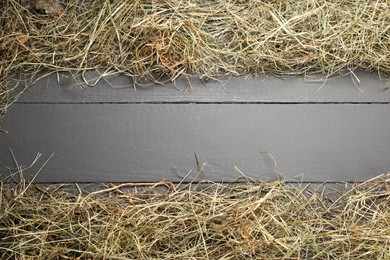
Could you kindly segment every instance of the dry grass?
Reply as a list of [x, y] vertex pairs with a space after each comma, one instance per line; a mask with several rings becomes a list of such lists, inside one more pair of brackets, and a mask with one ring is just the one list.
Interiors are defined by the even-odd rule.
[[65, 71], [77, 74], [93, 69], [102, 68], [138, 78], [157, 80], [163, 75], [168, 75], [172, 81], [182, 75], [194, 75], [203, 79], [216, 78], [227, 74], [236, 75], [255, 73], [264, 73], [290, 75], [306, 75], [319, 72], [327, 77], [359, 69], [371, 71], [388, 76], [390, 71], [390, 1], [358, 0], [354, 1], [336, 0], [282, 0], [278, 1], [200, 0], [135, 0], [131, 1], [113, 0], [99, 0], [95, 1], [69, 0], [64, 1], [52, 0], [1, 0], [0, 5], [0, 84], [1, 98], [7, 97], [7, 86], [11, 80], [22, 79], [24, 74], [34, 74], [40, 71], [54, 72]]
[[[49, 186], [29, 185], [23, 182], [5, 189], [6, 183], [1, 182], [0, 205], [0, 254], [2, 259], [180, 259], [366, 259], [390, 259], [390, 175], [386, 174], [354, 186], [335, 199], [329, 194], [302, 187], [298, 188], [284, 182], [233, 184], [220, 184], [210, 183], [199, 186], [188, 184], [177, 187], [169, 183], [159, 183], [141, 190], [132, 183], [90, 193], [75, 189], [71, 192], [59, 185]], [[165, 192], [157, 192], [159, 186], [167, 187]], [[122, 188], [131, 185], [131, 190]]]
[[[87, 71], [102, 68], [136, 78], [145, 78], [156, 81], [166, 74], [172, 81], [181, 76], [192, 75], [205, 79], [231, 75], [263, 73], [303, 76], [318, 72], [328, 77], [358, 69], [373, 71], [384, 77], [390, 75], [390, 2], [371, 0], [295, 0], [266, 1], [198, 0], [187, 1], [171, 0], [96, 0], [86, 4], [80, 0], [56, 1], [1, 0], [0, 5], [0, 109], [2, 114], [19, 93], [13, 93], [12, 81], [18, 81], [42, 71], [49, 73], [64, 72], [82, 74]], [[176, 187], [167, 182], [155, 185], [167, 185], [168, 191], [159, 195], [153, 187], [142, 192], [114, 189], [95, 193], [69, 192], [57, 186], [44, 187], [23, 182], [13, 186], [0, 181], [0, 255], [2, 259], [73, 259], [77, 258], [98, 259], [175, 259], [217, 258], [228, 259], [295, 259], [300, 258], [333, 259], [390, 259], [390, 175], [384, 175], [354, 187], [336, 200], [322, 193], [315, 193], [280, 182], [237, 185], [209, 184], [204, 189], [190, 185]]]

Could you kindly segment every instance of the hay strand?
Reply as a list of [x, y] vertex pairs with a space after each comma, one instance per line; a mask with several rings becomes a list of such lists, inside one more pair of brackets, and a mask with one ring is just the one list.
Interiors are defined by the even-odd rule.
[[[31, 259], [35, 258], [54, 259], [246, 259], [390, 259], [390, 174], [384, 174], [372, 180], [357, 184], [334, 199], [330, 193], [308, 187], [298, 187], [280, 181], [269, 183], [224, 184], [208, 183], [201, 186], [190, 184], [175, 187], [167, 182], [139, 187], [134, 184], [115, 185], [93, 192], [85, 192], [78, 186], [72, 191], [63, 186], [31, 185], [26, 189], [25, 185], [12, 185], [1, 182], [0, 203], [0, 255], [2, 259]], [[157, 190], [160, 186], [166, 187], [165, 191]]]
[[366, 0], [350, 1], [333, 0], [261, 1], [215, 0], [211, 1], [199, 0], [186, 1], [174, 0], [150, 0], [144, 1], [100, 0], [87, 2], [79, 0], [50, 1], [2, 0], [0, 4], [0, 98], [6, 98], [10, 81], [23, 79], [24, 75], [33, 75], [40, 71], [57, 72], [66, 71], [77, 75], [89, 70], [103, 68], [134, 77], [156, 81], [165, 74], [172, 80], [182, 75], [198, 76], [202, 79], [217, 78], [226, 75], [239, 75], [257, 73], [292, 75], [308, 75], [321, 72], [326, 78], [342, 73], [350, 73], [357, 69], [374, 71], [382, 77], [390, 74], [390, 10], [389, 1]]

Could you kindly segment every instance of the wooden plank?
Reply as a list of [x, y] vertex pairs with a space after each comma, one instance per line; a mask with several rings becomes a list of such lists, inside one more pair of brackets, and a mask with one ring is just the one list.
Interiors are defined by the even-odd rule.
[[[356, 72], [356, 77], [360, 80], [360, 84], [355, 77], [350, 75], [335, 79], [331, 79], [325, 82], [317, 79], [299, 78], [294, 77], [285, 79], [270, 77], [265, 78], [241, 77], [233, 77], [222, 82], [213, 81], [203, 82], [197, 79], [189, 81], [185, 78], [179, 79], [174, 83], [168, 83], [164, 85], [149, 84], [145, 86], [138, 86], [135, 91], [132, 80], [128, 77], [123, 75], [109, 76], [104, 80], [100, 80], [96, 87], [86, 87], [80, 78], [76, 79], [65, 74], [52, 76], [39, 82], [27, 93], [20, 98], [19, 102], [24, 103], [100, 103], [104, 102], [111, 103], [148, 103], [163, 102], [167, 103], [178, 102], [261, 102], [281, 103], [322, 102], [390, 102], [390, 98], [389, 81], [381, 81], [377, 75], [370, 73]], [[96, 80], [91, 79], [98, 77], [96, 72], [85, 76], [92, 83]]]
[[390, 106], [377, 104], [265, 104], [60, 104], [14, 104], [0, 125], [10, 133], [1, 138], [0, 155], [4, 165], [15, 165], [9, 153], [10, 148], [19, 162], [28, 165], [39, 151], [43, 155], [41, 163], [53, 153], [54, 155], [37, 178], [39, 182], [151, 182], [163, 180], [180, 181], [185, 174], [192, 170], [189, 180], [194, 177], [198, 169], [194, 153], [200, 163], [207, 162], [202, 176], [216, 181], [230, 181], [241, 175], [233, 168], [236, 167], [248, 176], [257, 180], [275, 179], [274, 162], [270, 155], [261, 151], [270, 152], [277, 163], [277, 168], [288, 180], [321, 181], [352, 181], [368, 179], [390, 169]]

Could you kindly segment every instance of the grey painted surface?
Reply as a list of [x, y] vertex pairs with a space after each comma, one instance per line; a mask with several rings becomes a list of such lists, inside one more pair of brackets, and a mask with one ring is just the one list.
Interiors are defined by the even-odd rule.
[[198, 170], [194, 153], [197, 154], [199, 164], [207, 161], [203, 177], [219, 181], [230, 181], [241, 175], [233, 167], [238, 167], [243, 173], [257, 180], [275, 179], [274, 162], [264, 151], [271, 153], [277, 163], [277, 169], [289, 180], [295, 179], [309, 181], [351, 181], [367, 179], [390, 170], [390, 105], [383, 104], [196, 104], [17, 104], [12, 106], [0, 125], [10, 133], [1, 139], [0, 154], [4, 164], [13, 165], [9, 150], [13, 151], [18, 161], [24, 164], [30, 163], [38, 152], [43, 153], [41, 163], [53, 153], [55, 153], [36, 180], [44, 182], [136, 182], [167, 180], [178, 181], [191, 169], [194, 174]]
[[[18, 102], [43, 103], [41, 102], [51, 103], [56, 102], [65, 103], [122, 102], [127, 103], [164, 102], [264, 102], [373, 102], [390, 102], [390, 90], [385, 87], [390, 87], [388, 79], [381, 81], [377, 75], [370, 73], [356, 72], [356, 77], [350, 75], [335, 79], [329, 79], [325, 83], [318, 78], [306, 79], [296, 77], [284, 79], [272, 77], [261, 77], [257, 78], [249, 77], [234, 77], [229, 80], [227, 79], [222, 82], [213, 81], [203, 82], [194, 79], [191, 82], [184, 78], [178, 80], [174, 83], [167, 83], [163, 85], [149, 84], [145, 86], [137, 86], [136, 91], [130, 78], [122, 75], [110, 76], [103, 79], [94, 87], [86, 87], [80, 78], [76, 80], [68, 75], [54, 75], [38, 83], [30, 89], [30, 93], [26, 93]], [[96, 72], [85, 76], [92, 84], [95, 80], [90, 79], [98, 77]]]

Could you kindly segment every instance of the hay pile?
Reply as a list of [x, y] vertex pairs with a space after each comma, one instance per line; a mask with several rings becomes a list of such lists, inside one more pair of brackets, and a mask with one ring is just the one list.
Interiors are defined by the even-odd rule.
[[[171, 80], [189, 75], [205, 79], [234, 75], [261, 73], [305, 76], [318, 72], [327, 77], [359, 69], [377, 72], [381, 77], [390, 75], [390, 2], [373, 0], [295, 0], [266, 1], [200, 0], [109, 0], [84, 1], [78, 0], [34, 0], [1, 0], [0, 5], [0, 117], [17, 94], [10, 82], [44, 71], [48, 74], [58, 72], [69, 72], [74, 75], [101, 68], [111, 72], [157, 81], [167, 74]], [[83, 258], [110, 259], [141, 258], [186, 259], [197, 258], [256, 259], [337, 258], [390, 259], [390, 175], [384, 175], [356, 186], [334, 201], [327, 195], [297, 188], [282, 182], [235, 185], [209, 184], [202, 188], [187, 185], [176, 187], [169, 183], [161, 183], [156, 186], [166, 185], [168, 189], [165, 193], [157, 193], [155, 188], [146, 189], [142, 192], [113, 189], [93, 193], [71, 192], [57, 186], [44, 187], [20, 182], [16, 187], [0, 181], [0, 258], [5, 259], [23, 258], [66, 259]]]
[[[1, 183], [0, 204], [0, 258], [5, 259], [158, 259], [314, 259], [390, 259], [390, 175], [386, 174], [355, 186], [336, 199], [328, 194], [295, 187], [283, 182], [226, 185], [209, 183], [201, 188], [195, 184], [176, 187], [169, 183], [159, 183], [140, 192], [137, 187], [125, 190], [116, 187], [91, 193], [86, 193], [76, 189], [71, 192], [57, 186], [34, 186], [21, 183], [13, 188], [5, 188], [6, 183]], [[156, 192], [158, 186], [167, 186], [166, 192]]]
[[278, 1], [202, 0], [134, 0], [130, 1], [114, 0], [98, 0], [94, 1], [70, 0], [63, 1], [55, 0], [1, 0], [0, 5], [0, 80], [2, 89], [10, 79], [19, 77], [21, 73], [34, 73], [44, 70], [49, 72], [66, 71], [77, 73], [98, 68], [105, 68], [136, 77], [142, 77], [155, 80], [166, 73], [173, 80], [182, 75], [195, 75], [203, 79], [212, 78], [227, 74], [238, 75], [260, 72], [274, 74], [303, 75], [318, 73], [330, 76], [342, 71], [361, 69], [388, 75], [390, 71], [390, 1], [358, 0], [354, 1], [334, 0], [282, 0]]

